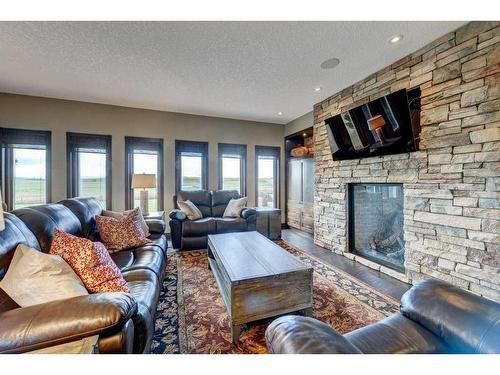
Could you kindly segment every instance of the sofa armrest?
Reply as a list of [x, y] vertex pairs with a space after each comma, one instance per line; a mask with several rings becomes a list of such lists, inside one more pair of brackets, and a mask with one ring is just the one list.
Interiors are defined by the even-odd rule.
[[20, 353], [74, 341], [94, 335], [108, 335], [119, 331], [135, 314], [137, 310], [137, 304], [131, 295], [124, 293], [99, 293], [50, 302], [43, 304], [9, 310], [0, 314], [0, 353]]
[[245, 219], [247, 219], [251, 217], [252, 215], [256, 215], [257, 211], [253, 208], [246, 207], [240, 212], [240, 216]]
[[284, 316], [273, 321], [268, 327], [265, 334], [266, 342], [268, 348], [271, 353], [278, 354], [361, 354], [360, 350], [352, 344], [343, 336], [328, 325], [318, 320], [312, 318], [300, 316]]
[[170, 219], [180, 221], [182, 222], [186, 220], [187, 218], [187, 216], [182, 211], [178, 209], [173, 209], [175, 210], [170, 211], [169, 215]]
[[160, 219], [145, 219], [146, 224], [148, 225], [149, 231], [152, 234], [164, 234], [165, 232], [166, 224], [165, 226], [165, 221]]

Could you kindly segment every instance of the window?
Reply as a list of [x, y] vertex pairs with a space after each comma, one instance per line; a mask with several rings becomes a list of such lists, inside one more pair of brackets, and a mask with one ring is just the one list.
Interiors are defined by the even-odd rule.
[[255, 146], [256, 168], [256, 202], [258, 207], [279, 207], [279, 171], [280, 151], [280, 147], [262, 146]]
[[176, 140], [176, 191], [183, 190], [193, 190], [208, 189], [208, 142], [200, 142]]
[[50, 152], [51, 148], [51, 131], [41, 131], [0, 128], [2, 181], [3, 195], [9, 210], [46, 203], [51, 201]]
[[156, 174], [156, 188], [148, 188], [148, 210], [151, 212], [164, 209], [163, 197], [163, 139], [151, 138], [129, 137], [125, 137], [126, 163], [126, 184], [125, 188], [126, 196], [126, 208], [129, 209], [140, 206], [140, 189], [132, 189], [131, 187], [133, 174]]
[[111, 136], [105, 135], [98, 135], [75, 133], [67, 133], [68, 186], [68, 197], [95, 197], [106, 209], [111, 209]]
[[247, 147], [246, 145], [232, 144], [218, 143], [219, 169], [219, 189], [228, 190], [237, 190], [242, 196], [246, 195], [246, 161]]

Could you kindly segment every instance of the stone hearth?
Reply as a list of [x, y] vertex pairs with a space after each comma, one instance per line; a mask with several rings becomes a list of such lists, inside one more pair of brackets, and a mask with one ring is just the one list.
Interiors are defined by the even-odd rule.
[[[439, 278], [476, 293], [496, 300], [500, 300], [500, 93], [500, 22], [473, 22], [444, 36], [418, 51], [315, 105], [314, 109], [315, 155], [315, 243], [405, 281], [412, 283], [428, 277]], [[421, 131], [419, 135], [419, 152], [376, 157], [357, 160], [333, 161], [325, 126], [325, 119], [400, 89], [417, 88], [421, 89]], [[348, 183], [399, 183], [404, 185], [404, 208], [405, 272], [401, 273], [350, 252], [348, 247], [347, 198]]]

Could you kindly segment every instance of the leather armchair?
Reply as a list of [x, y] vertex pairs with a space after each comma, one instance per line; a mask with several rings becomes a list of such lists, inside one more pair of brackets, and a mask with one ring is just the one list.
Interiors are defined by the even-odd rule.
[[[175, 209], [169, 213], [172, 244], [175, 249], [198, 249], [207, 247], [207, 239], [210, 234], [247, 231], [256, 230], [256, 211], [252, 208], [246, 208], [241, 211], [239, 218], [232, 218], [222, 217], [227, 205], [231, 199], [235, 199], [240, 197], [239, 193], [234, 190], [224, 190], [214, 191], [200, 190], [198, 191], [180, 191], [178, 195], [173, 198]], [[196, 220], [189, 220], [183, 212], [177, 208], [177, 199], [192, 201], [202, 212], [203, 218]]]
[[439, 280], [429, 279], [414, 286], [402, 296], [400, 312], [378, 322], [341, 335], [328, 325], [315, 319], [299, 316], [286, 316], [277, 319], [270, 324], [266, 331], [266, 342], [270, 353], [292, 354], [311, 353], [319, 354], [352, 353], [377, 354], [410, 353], [500, 353], [500, 304], [465, 291]]
[[[135, 314], [137, 310], [137, 304], [130, 294], [123, 293], [101, 293], [82, 296], [27, 307], [8, 310], [0, 314], [0, 353], [20, 353], [57, 345], [78, 340], [95, 335], [101, 335], [107, 337], [122, 333], [124, 326], [128, 330], [133, 329], [133, 325], [127, 323]], [[132, 353], [132, 345], [125, 346], [116, 351]]]

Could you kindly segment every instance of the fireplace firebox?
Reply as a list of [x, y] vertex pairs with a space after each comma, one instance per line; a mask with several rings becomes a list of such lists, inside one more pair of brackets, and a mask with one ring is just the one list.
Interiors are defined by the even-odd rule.
[[373, 261], [404, 273], [404, 217], [403, 213], [404, 201], [402, 184], [378, 183], [355, 183], [348, 186], [348, 195], [349, 251]]

